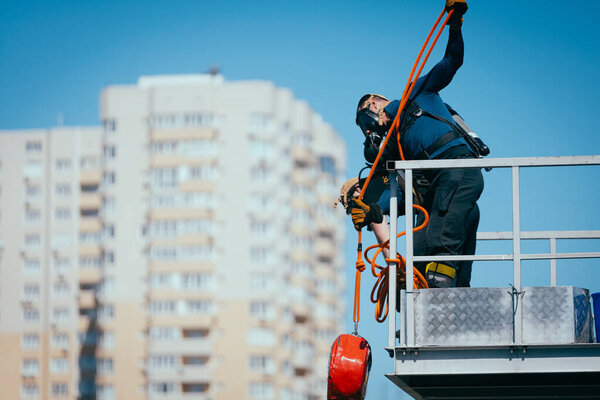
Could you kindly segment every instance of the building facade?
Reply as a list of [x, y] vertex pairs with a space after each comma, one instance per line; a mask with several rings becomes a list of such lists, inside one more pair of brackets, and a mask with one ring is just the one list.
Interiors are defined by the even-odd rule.
[[[342, 329], [344, 276], [340, 249], [344, 240], [343, 213], [331, 207], [344, 177], [345, 149], [343, 141], [305, 102], [295, 99], [290, 91], [262, 81], [227, 82], [219, 75], [142, 76], [136, 85], [110, 86], [101, 93], [101, 128], [80, 129], [66, 128], [41, 132], [8, 132], [0, 136], [0, 212], [0, 305], [0, 340], [14, 348], [9, 361], [0, 361], [0, 385], [9, 370], [16, 399], [24, 396], [113, 399], [324, 399], [330, 343]], [[70, 367], [62, 382], [54, 378], [56, 359], [52, 352], [54, 307], [54, 294], [63, 293], [70, 324], [64, 328], [70, 348], [60, 350]], [[30, 158], [27, 151], [32, 135], [42, 135], [39, 205], [28, 204], [25, 169]], [[70, 159], [72, 195], [68, 203], [58, 203], [58, 164]], [[40, 271], [36, 281], [25, 274], [25, 263], [37, 253]], [[24, 325], [28, 309], [36, 307], [40, 319], [39, 332]], [[64, 258], [61, 252], [69, 253], [70, 268], [54, 278], [53, 265]], [[30, 336], [38, 334], [38, 348], [23, 349]], [[38, 207], [41, 223], [30, 228], [28, 220]], [[30, 283], [39, 285], [38, 303], [22, 303], [36, 294]], [[30, 248], [30, 231], [39, 235], [39, 248]], [[70, 224], [54, 222], [70, 208]], [[35, 370], [39, 373], [26, 377], [20, 370]], [[67, 243], [56, 252], [52, 241]], [[69, 143], [48, 146], [60, 137]], [[19, 189], [19, 198], [6, 194]]]

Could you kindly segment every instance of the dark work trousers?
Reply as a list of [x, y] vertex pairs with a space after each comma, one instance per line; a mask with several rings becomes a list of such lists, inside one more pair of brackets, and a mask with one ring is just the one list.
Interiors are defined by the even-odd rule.
[[[414, 252], [415, 256], [428, 255], [475, 255], [476, 236], [479, 220], [479, 209], [476, 203], [482, 193], [484, 185], [481, 171], [478, 167], [468, 169], [450, 169], [440, 170], [431, 174], [431, 184], [426, 188], [421, 189], [424, 207], [429, 213], [430, 220], [425, 229], [415, 233]], [[472, 261], [455, 262], [442, 261], [457, 270], [456, 287], [470, 287]], [[471, 158], [471, 155], [451, 154], [460, 150], [451, 150], [449, 158]], [[427, 262], [416, 263], [416, 267], [424, 274]], [[424, 217], [420, 214], [417, 218], [417, 225], [421, 224]]]

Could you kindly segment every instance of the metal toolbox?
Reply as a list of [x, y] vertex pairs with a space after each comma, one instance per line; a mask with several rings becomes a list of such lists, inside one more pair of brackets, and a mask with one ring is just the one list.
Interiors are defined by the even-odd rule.
[[519, 314], [512, 311], [522, 306], [522, 342], [517, 344], [567, 344], [592, 342], [592, 321], [588, 290], [569, 286], [559, 287], [524, 287], [520, 295], [512, 294], [512, 288], [459, 288], [418, 290], [415, 299], [415, 345], [420, 346], [473, 346], [506, 345], [514, 344], [514, 329], [518, 329], [519, 324], [514, 323]]

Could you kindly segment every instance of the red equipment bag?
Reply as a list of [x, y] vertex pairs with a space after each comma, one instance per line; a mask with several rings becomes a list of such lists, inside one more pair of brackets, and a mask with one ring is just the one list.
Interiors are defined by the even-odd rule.
[[370, 346], [366, 340], [359, 335], [341, 334], [333, 343], [330, 356], [327, 400], [363, 400], [366, 393], [366, 389], [369, 373], [371, 366], [371, 350]]

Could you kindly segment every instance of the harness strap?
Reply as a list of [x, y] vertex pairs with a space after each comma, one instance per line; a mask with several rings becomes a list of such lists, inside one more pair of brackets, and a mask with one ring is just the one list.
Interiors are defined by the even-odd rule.
[[431, 159], [431, 155], [435, 153], [439, 149], [453, 140], [462, 137], [458, 132], [454, 131], [450, 131], [438, 139], [426, 149], [421, 152], [417, 158], [423, 160], [427, 159]]

